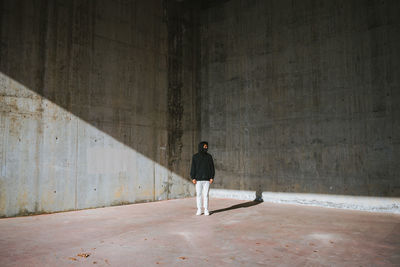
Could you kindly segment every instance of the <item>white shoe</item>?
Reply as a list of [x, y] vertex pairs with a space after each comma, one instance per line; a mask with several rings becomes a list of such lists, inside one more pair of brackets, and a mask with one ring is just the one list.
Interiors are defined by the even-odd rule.
[[202, 214], [201, 210], [197, 210], [196, 216], [197, 215], [201, 215]]
[[204, 213], [205, 216], [209, 216], [210, 214], [208, 210], [205, 210]]

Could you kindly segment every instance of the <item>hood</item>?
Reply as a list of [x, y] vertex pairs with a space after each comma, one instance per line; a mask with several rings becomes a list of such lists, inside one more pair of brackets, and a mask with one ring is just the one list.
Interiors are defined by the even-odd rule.
[[198, 146], [198, 150], [199, 152], [203, 152], [203, 153], [207, 152], [207, 149], [204, 149], [203, 146], [205, 144], [207, 144], [208, 147], [208, 142], [204, 141], [203, 141], [199, 143]]

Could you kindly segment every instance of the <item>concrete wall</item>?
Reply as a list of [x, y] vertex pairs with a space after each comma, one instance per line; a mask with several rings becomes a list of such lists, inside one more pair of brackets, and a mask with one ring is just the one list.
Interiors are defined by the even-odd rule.
[[400, 51], [400, 2], [395, 0], [369, 1], [296, 1], [232, 0], [228, 1], [208, 1], [201, 18], [201, 55], [202, 59], [201, 98], [201, 138], [210, 141], [210, 151], [215, 157], [217, 173], [215, 188], [284, 192], [298, 192], [374, 196], [400, 196]]
[[[5, 0], [0, 3], [0, 217], [77, 209], [182, 197], [193, 195], [193, 185], [186, 179], [191, 155], [196, 147], [196, 105], [191, 101], [197, 94], [196, 77], [191, 70], [196, 63], [198, 48], [190, 43], [196, 38], [197, 27], [193, 25], [193, 13], [187, 4], [154, 0], [148, 1], [86, 1], [82, 0], [68, 1], [39, 1]], [[175, 77], [169, 69], [178, 73]], [[178, 109], [179, 116], [174, 116]]]
[[215, 188], [264, 191], [381, 196], [400, 196], [400, 133], [400, 66], [399, 1], [268, 1], [258, 0], [190, 1], [54, 0], [1, 0], [0, 5], [0, 217], [86, 208], [192, 196], [194, 188], [187, 179], [191, 158], [200, 139], [208, 140], [217, 168]]

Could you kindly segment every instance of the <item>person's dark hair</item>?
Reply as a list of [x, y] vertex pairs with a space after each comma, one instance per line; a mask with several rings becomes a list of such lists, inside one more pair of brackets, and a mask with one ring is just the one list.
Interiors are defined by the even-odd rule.
[[203, 145], [204, 146], [206, 144], [208, 148], [208, 142], [206, 141], [201, 141], [198, 146], [198, 151], [201, 152], [207, 152], [208, 149], [204, 149]]

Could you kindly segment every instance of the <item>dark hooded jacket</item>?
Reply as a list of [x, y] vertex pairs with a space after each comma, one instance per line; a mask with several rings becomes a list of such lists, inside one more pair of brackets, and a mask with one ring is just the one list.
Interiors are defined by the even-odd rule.
[[215, 174], [215, 170], [212, 156], [211, 155], [207, 153], [207, 149], [204, 149], [202, 145], [207, 144], [208, 147], [208, 143], [203, 141], [204, 142], [200, 142], [198, 146], [199, 152], [193, 155], [192, 160], [190, 175], [192, 179], [195, 179], [200, 181], [204, 181], [212, 179], [214, 179]]

